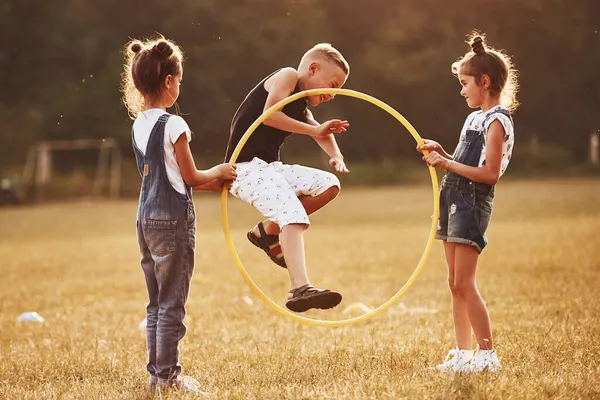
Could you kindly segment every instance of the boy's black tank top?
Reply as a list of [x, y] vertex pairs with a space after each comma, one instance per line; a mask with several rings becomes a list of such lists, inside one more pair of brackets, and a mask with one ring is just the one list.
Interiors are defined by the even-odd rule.
[[[268, 94], [264, 86], [265, 81], [279, 71], [279, 69], [263, 79], [246, 97], [236, 112], [232, 121], [225, 161], [229, 162], [233, 152], [243, 135], [256, 119], [263, 113]], [[291, 133], [261, 124], [250, 137], [243, 148], [236, 162], [247, 162], [257, 157], [269, 163], [280, 160], [280, 148], [285, 140]], [[282, 111], [289, 117], [302, 122], [307, 122], [306, 115], [307, 103], [305, 99], [301, 98], [285, 106]], [[290, 95], [300, 91], [298, 85]]]

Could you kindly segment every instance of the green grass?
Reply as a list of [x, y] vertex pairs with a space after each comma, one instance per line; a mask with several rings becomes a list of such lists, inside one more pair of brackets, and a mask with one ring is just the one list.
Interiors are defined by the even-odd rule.
[[[335, 329], [305, 326], [278, 315], [252, 294], [237, 272], [226, 248], [221, 228], [218, 196], [197, 194], [198, 231], [196, 266], [188, 308], [188, 334], [181, 345], [181, 360], [185, 373], [196, 377], [214, 398], [242, 399], [493, 398], [600, 398], [600, 310], [597, 304], [600, 293], [600, 180], [502, 182], [498, 188], [495, 209], [488, 235], [490, 243], [479, 263], [478, 282], [491, 314], [495, 343], [504, 368], [501, 373], [459, 377], [421, 371], [439, 362], [454, 344], [449, 293], [441, 243], [436, 243], [423, 273], [397, 306], [364, 324]], [[145, 398], [145, 334], [137, 328], [145, 314], [146, 293], [135, 235], [136, 202], [68, 203], [0, 210], [0, 399], [98, 399]], [[422, 254], [431, 221], [431, 188], [411, 187], [344, 190], [339, 199], [312, 218], [313, 225], [306, 235], [308, 270], [314, 284], [342, 291], [345, 301], [336, 310], [309, 312], [308, 316], [324, 319], [348, 318], [344, 308], [355, 302], [378, 307], [402, 286]], [[237, 250], [253, 278], [270, 297], [282, 305], [288, 288], [287, 275], [245, 240], [245, 233], [258, 219], [256, 212], [236, 199], [230, 199], [230, 217]], [[16, 317], [24, 311], [38, 311], [47, 321], [43, 324], [17, 324]], [[232, 300], [246, 294], [254, 300], [253, 307]], [[185, 397], [170, 392], [162, 398]]]

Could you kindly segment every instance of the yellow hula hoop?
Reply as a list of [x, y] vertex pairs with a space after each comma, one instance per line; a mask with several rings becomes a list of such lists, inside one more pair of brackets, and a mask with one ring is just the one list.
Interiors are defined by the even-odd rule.
[[[221, 205], [223, 229], [230, 253], [238, 270], [247, 284], [263, 301], [277, 312], [298, 322], [313, 326], [336, 327], [346, 326], [365, 321], [385, 311], [399, 300], [413, 284], [423, 268], [431, 251], [433, 244], [439, 216], [439, 188], [435, 168], [429, 167], [433, 191], [434, 211], [429, 237], [425, 249], [417, 266], [409, 278], [397, 293], [377, 308], [367, 313], [353, 318], [342, 320], [318, 320], [304, 317], [293, 313], [285, 309], [274, 302], [259, 288], [246, 271], [237, 253], [233, 243], [229, 226], [227, 207], [228, 190], [224, 188], [222, 192]], [[398, 120], [411, 134], [419, 145], [424, 143], [413, 126], [400, 114], [394, 109], [385, 103], [371, 96], [353, 90], [328, 88], [326, 89], [316, 89], [299, 92], [278, 102], [263, 113], [247, 130], [233, 152], [230, 162], [234, 164], [241, 150], [251, 135], [259, 125], [273, 113], [291, 102], [307, 96], [327, 94], [348, 96], [366, 101], [386, 111]]]

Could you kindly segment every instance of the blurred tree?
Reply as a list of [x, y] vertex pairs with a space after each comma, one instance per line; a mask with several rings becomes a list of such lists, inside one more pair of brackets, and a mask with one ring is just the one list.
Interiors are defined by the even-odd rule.
[[[4, 97], [0, 104], [0, 167], [23, 163], [27, 147], [37, 140], [91, 137], [116, 137], [129, 155], [131, 122], [121, 104], [118, 89], [125, 43], [131, 38], [154, 36], [159, 32], [181, 44], [187, 56], [180, 107], [196, 136], [191, 146], [198, 159], [222, 159], [232, 116], [248, 91], [267, 74], [282, 66], [297, 66], [302, 53], [318, 41], [332, 42], [351, 62], [351, 75], [346, 87], [369, 93], [387, 102], [406, 116], [423, 136], [436, 138], [452, 149], [465, 116], [470, 113], [459, 94], [460, 87], [450, 73], [450, 64], [467, 50], [466, 36], [473, 28], [486, 32], [491, 45], [508, 50], [521, 73], [521, 107], [515, 116], [519, 148], [535, 134], [542, 143], [566, 148], [574, 155], [584, 150], [590, 130], [600, 128], [596, 111], [600, 105], [600, 3], [596, 0], [461, 0], [450, 4], [434, 0], [379, 0], [373, 3], [362, 0], [299, 0], [267, 1], [218, 0], [130, 1], [105, 0], [96, 3], [79, 0], [59, 0], [50, 3], [31, 0], [0, 0], [0, 83]], [[351, 99], [337, 100], [316, 110], [317, 118], [341, 117], [350, 119], [352, 130], [340, 139], [347, 157], [357, 160], [379, 160], [392, 157], [414, 156], [414, 142], [395, 121], [373, 107]], [[301, 137], [292, 141], [285, 154], [304, 156], [317, 153], [313, 144]]]

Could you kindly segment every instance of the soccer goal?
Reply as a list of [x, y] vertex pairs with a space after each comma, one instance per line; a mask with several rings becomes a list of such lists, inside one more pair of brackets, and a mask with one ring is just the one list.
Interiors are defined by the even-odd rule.
[[115, 140], [111, 138], [105, 139], [87, 139], [52, 141], [41, 141], [32, 146], [28, 152], [22, 179], [23, 184], [34, 189], [38, 195], [52, 179], [53, 173], [53, 158], [57, 152], [91, 150], [98, 150], [98, 156], [93, 184], [92, 197], [98, 198], [107, 197], [113, 199], [118, 198], [120, 194], [121, 176], [121, 154]]

